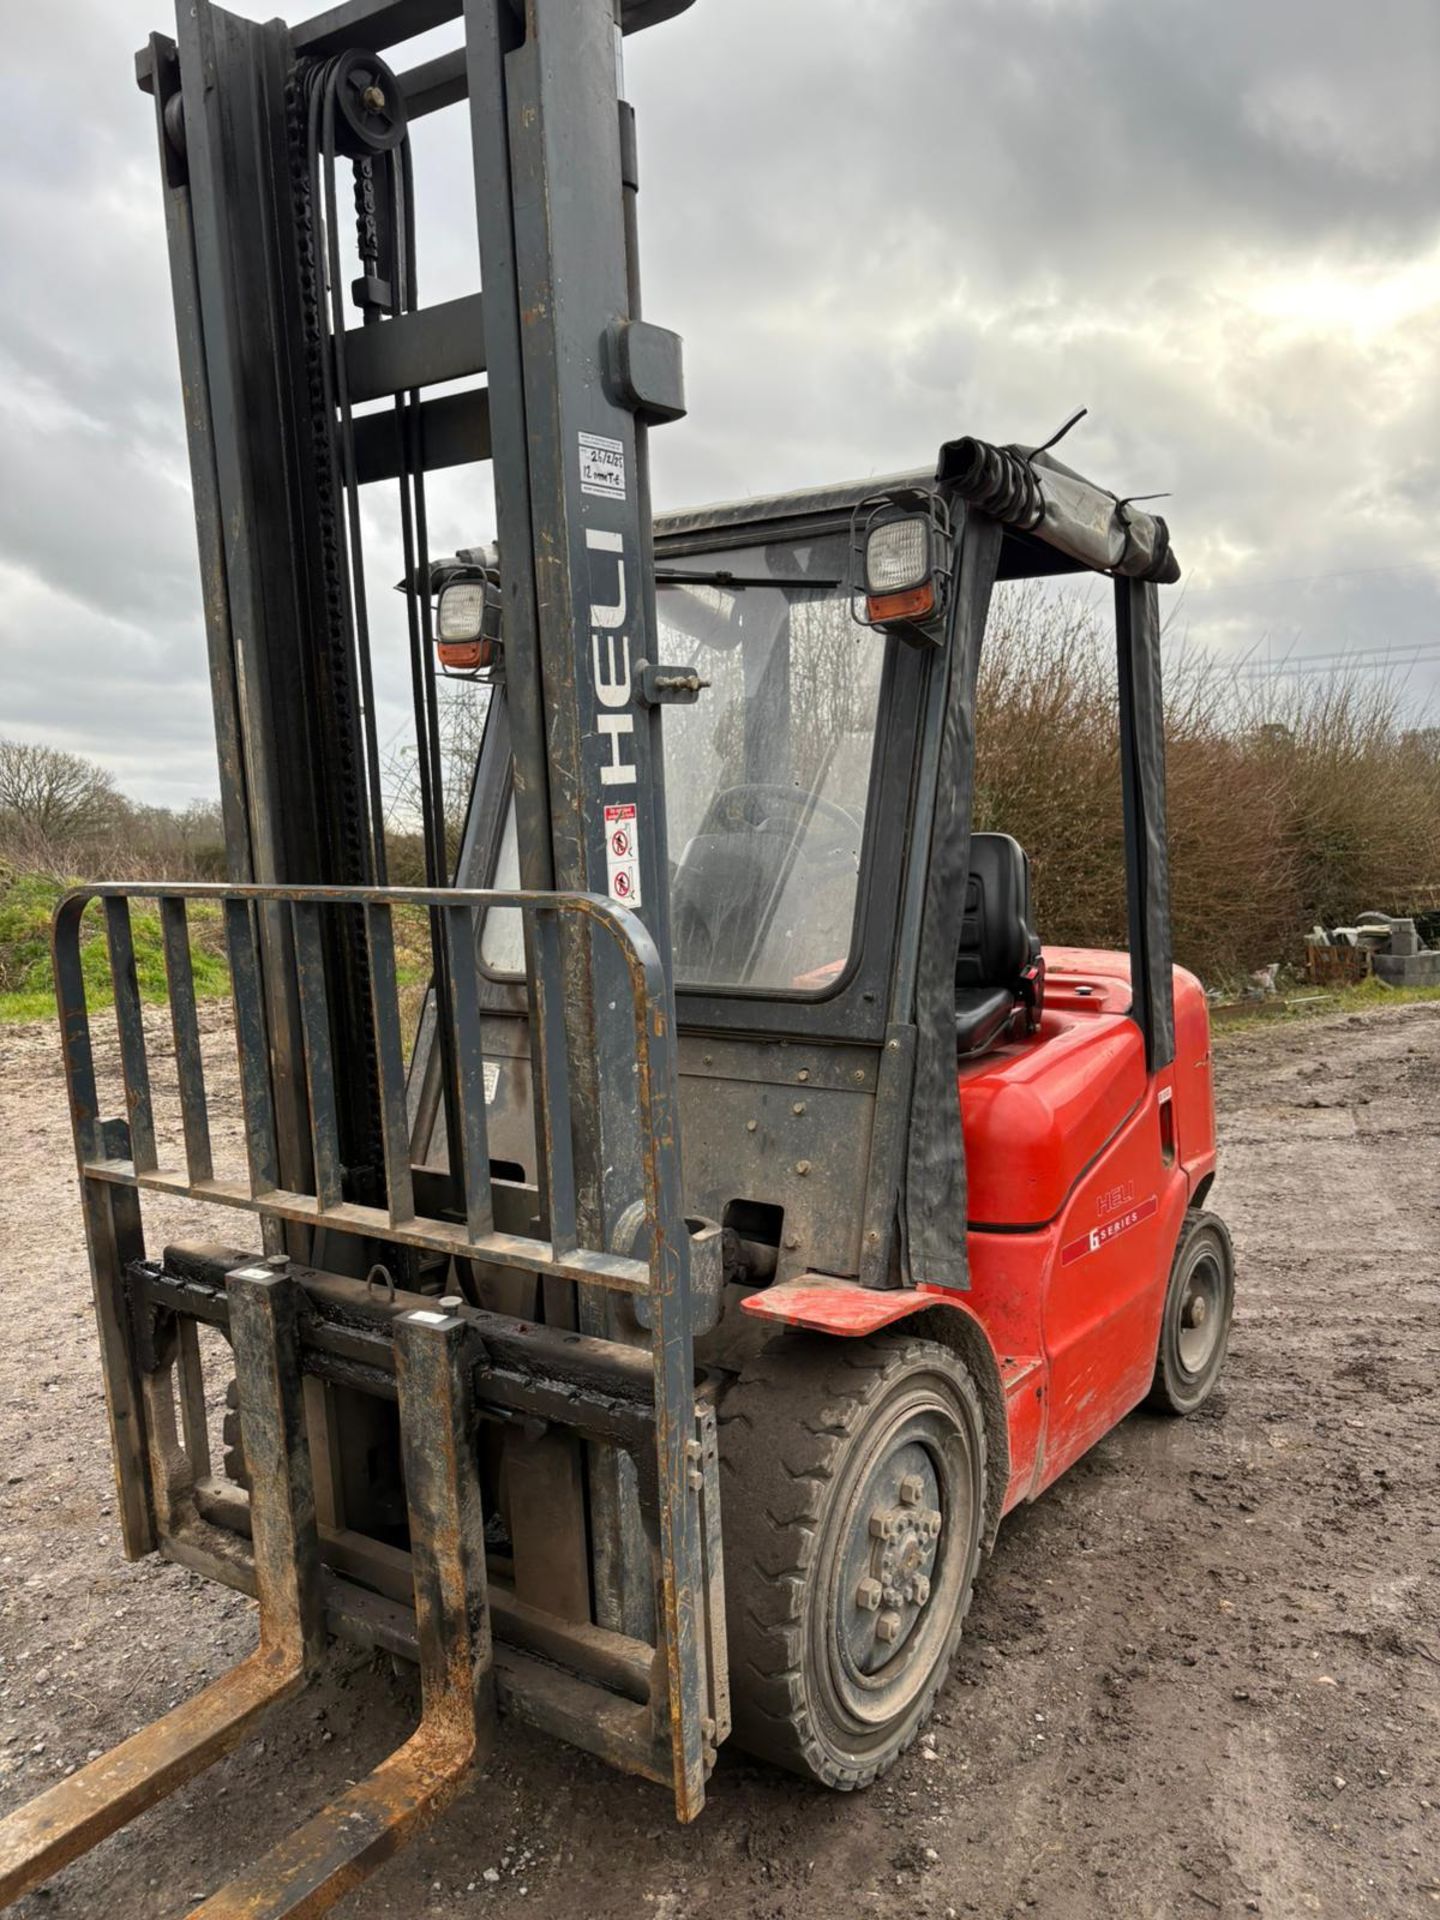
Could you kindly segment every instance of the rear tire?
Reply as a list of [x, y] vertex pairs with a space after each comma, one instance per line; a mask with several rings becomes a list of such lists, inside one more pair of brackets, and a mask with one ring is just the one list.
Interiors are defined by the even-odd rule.
[[953, 1352], [934, 1342], [891, 1335], [851, 1341], [791, 1333], [772, 1343], [748, 1364], [722, 1403], [720, 1415], [723, 1534], [734, 1738], [749, 1753], [843, 1790], [867, 1786], [913, 1743], [945, 1678], [972, 1594], [985, 1516], [986, 1440], [981, 1400], [969, 1371]]
[[1195, 1411], [1208, 1399], [1220, 1376], [1227, 1350], [1234, 1305], [1234, 1254], [1228, 1231], [1216, 1215], [1194, 1210], [1186, 1216], [1172, 1265], [1160, 1330], [1155, 1374], [1147, 1405], [1178, 1417]]

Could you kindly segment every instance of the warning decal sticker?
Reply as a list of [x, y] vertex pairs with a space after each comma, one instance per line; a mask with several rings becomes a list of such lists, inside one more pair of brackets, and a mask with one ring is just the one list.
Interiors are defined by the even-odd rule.
[[633, 908], [641, 906], [641, 896], [635, 803], [607, 805], [604, 809], [608, 887], [609, 897], [619, 904]]
[[581, 430], [578, 435], [581, 490], [584, 494], [621, 501], [626, 500], [626, 464], [623, 444], [617, 440]]
[[1114, 1239], [1155, 1214], [1158, 1208], [1158, 1198], [1154, 1195], [1062, 1247], [1061, 1256], [1062, 1264], [1067, 1265], [1097, 1251]]

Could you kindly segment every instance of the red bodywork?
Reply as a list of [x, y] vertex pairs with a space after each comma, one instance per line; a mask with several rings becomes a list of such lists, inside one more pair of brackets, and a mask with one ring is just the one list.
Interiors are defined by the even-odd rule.
[[883, 1293], [815, 1274], [750, 1296], [743, 1305], [751, 1315], [842, 1336], [866, 1335], [940, 1304], [976, 1322], [994, 1355], [1008, 1414], [1010, 1470], [1002, 1510], [1034, 1497], [1140, 1402], [1152, 1383], [1165, 1287], [1185, 1210], [1216, 1162], [1208, 1011], [1198, 980], [1175, 969], [1175, 1063], [1148, 1078], [1141, 1032], [1127, 1012], [1131, 1000], [1127, 954], [1049, 947], [1041, 1027], [960, 1066], [957, 1076], [968, 1176], [970, 1288], [961, 1293], [936, 1274], [915, 1288]]

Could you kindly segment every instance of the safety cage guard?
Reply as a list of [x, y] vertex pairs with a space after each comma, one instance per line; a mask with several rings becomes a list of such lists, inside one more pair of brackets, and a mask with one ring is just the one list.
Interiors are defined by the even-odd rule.
[[[366, 1783], [362, 1819], [345, 1796], [290, 1843], [312, 1872], [366, 1872], [447, 1799], [482, 1751], [485, 1702], [672, 1788], [679, 1818], [694, 1818], [728, 1720], [714, 1407], [694, 1380], [692, 1282], [706, 1292], [719, 1232], [681, 1213], [673, 1054], [660, 959], [641, 922], [604, 899], [572, 893], [155, 884], [85, 886], [61, 900], [53, 928], [55, 976], [126, 1549], [133, 1558], [150, 1550], [260, 1597], [261, 1649], [199, 1696], [0, 1825], [0, 1900], [24, 1890], [236, 1743], [264, 1709], [314, 1673], [325, 1630], [420, 1660], [424, 1712], [419, 1732]], [[555, 1429], [630, 1455], [657, 1572], [656, 1645], [527, 1604], [488, 1563], [477, 1432], [486, 1421]], [[622, 1252], [582, 1244], [567, 1088], [590, 1013], [563, 990], [566, 942], [608, 943], [628, 988], [639, 1181]], [[485, 1122], [486, 1064], [475, 974], [478, 925], [495, 908], [522, 915], [533, 975], [537, 1180], [492, 1178]], [[398, 1403], [410, 1550], [327, 1524], [310, 1410], [326, 1381]], [[398, 907], [438, 916], [451, 975], [445, 1054], [458, 1124], [447, 1173], [413, 1166], [393, 916]], [[344, 1194], [324, 956], [327, 934], [363, 941], [383, 1140], [383, 1205], [359, 1204]], [[248, 1173], [237, 1180], [217, 1176], [187, 909], [200, 902], [219, 906], [229, 964]], [[476, 1277], [520, 1273], [631, 1297], [649, 1349], [484, 1309]], [[169, 1166], [160, 1145], [130, 906], [137, 898], [159, 907], [183, 1150]], [[268, 975], [298, 1005], [312, 1174], [304, 1189], [282, 1185], [264, 983]], [[146, 1190], [259, 1214], [265, 1250], [246, 1257], [203, 1245], [145, 1258], [138, 1196]], [[82, 918], [93, 901], [103, 906], [125, 1115], [102, 1115], [82, 959]], [[249, 1490], [212, 1475], [199, 1328], [217, 1326], [233, 1348]], [[330, 1235], [453, 1258], [447, 1297], [322, 1270]], [[263, 1871], [301, 1872], [276, 1856]]]

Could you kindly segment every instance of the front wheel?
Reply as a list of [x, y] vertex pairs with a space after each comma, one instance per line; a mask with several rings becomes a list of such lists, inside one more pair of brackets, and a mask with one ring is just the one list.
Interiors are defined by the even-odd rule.
[[1172, 1266], [1163, 1313], [1154, 1379], [1146, 1404], [1177, 1416], [1198, 1410], [1214, 1389], [1225, 1360], [1234, 1307], [1234, 1258], [1229, 1233], [1217, 1215], [1195, 1210], [1186, 1216]]
[[971, 1595], [985, 1521], [986, 1430], [978, 1392], [964, 1364], [941, 1344], [894, 1335], [848, 1342], [790, 1333], [771, 1343], [744, 1371], [723, 1401], [720, 1413], [726, 1595], [735, 1739], [750, 1752], [841, 1790], [867, 1786], [913, 1742], [946, 1675]]

